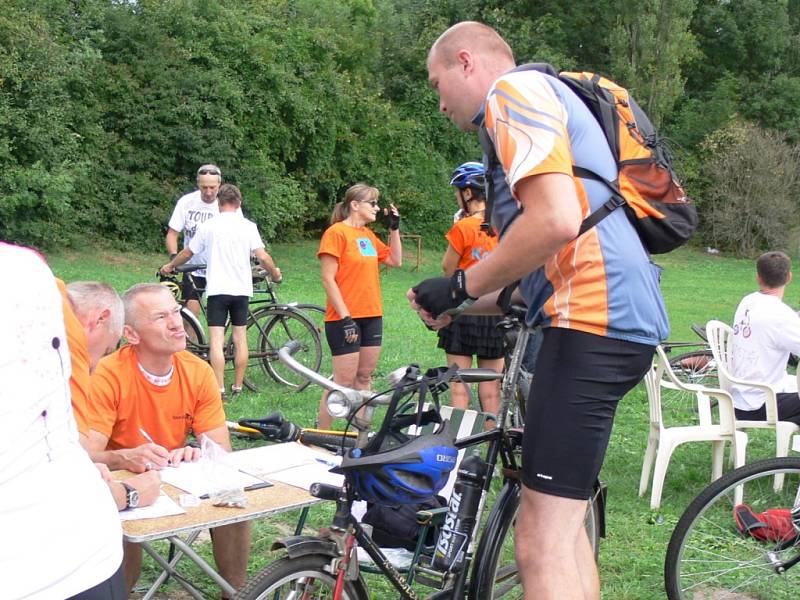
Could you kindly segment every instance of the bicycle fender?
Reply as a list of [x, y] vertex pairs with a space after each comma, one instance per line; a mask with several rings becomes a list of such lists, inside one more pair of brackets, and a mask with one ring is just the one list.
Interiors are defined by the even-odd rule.
[[285, 549], [290, 559], [313, 554], [319, 554], [332, 557], [338, 557], [339, 553], [335, 542], [317, 537], [307, 536], [290, 536], [292, 537], [283, 538], [274, 542], [271, 548], [272, 550]]

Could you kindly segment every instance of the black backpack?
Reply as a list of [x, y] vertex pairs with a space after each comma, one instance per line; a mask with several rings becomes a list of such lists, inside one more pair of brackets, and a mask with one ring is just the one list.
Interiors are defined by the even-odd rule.
[[[446, 507], [448, 503], [439, 496], [432, 496], [430, 499], [418, 504], [409, 504], [390, 506], [371, 504], [362, 519], [362, 523], [368, 524], [373, 527], [372, 539], [381, 547], [392, 548], [403, 548], [414, 551], [417, 544], [421, 528], [417, 521], [416, 515], [418, 511]], [[436, 543], [439, 527], [429, 527], [426, 533], [425, 545], [430, 546]]]
[[[605, 184], [612, 195], [605, 204], [591, 213], [582, 223], [578, 236], [597, 224], [617, 208], [624, 207], [644, 246], [652, 254], [667, 253], [684, 244], [693, 235], [698, 223], [696, 208], [685, 192], [673, 168], [671, 156], [650, 120], [626, 89], [597, 74], [589, 72], [557, 72], [550, 64], [534, 63], [518, 67], [512, 72], [534, 70], [559, 79], [582, 100], [601, 127], [618, 167], [619, 174], [616, 180], [610, 181], [588, 169], [573, 164], [573, 174], [578, 177], [593, 179]], [[487, 197], [486, 219], [490, 218], [493, 204], [494, 189], [491, 173], [500, 164], [484, 123], [479, 132], [480, 143], [488, 158]]]

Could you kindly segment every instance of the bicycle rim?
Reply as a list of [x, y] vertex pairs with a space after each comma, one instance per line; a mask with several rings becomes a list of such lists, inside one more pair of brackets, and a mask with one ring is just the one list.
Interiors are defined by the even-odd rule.
[[[736, 493], [740, 490], [742, 502], [750, 506], [755, 513], [777, 508], [791, 508], [800, 502], [800, 458], [780, 458], [752, 463], [727, 474], [706, 488], [689, 506], [678, 523], [669, 544], [665, 564], [665, 581], [668, 597], [672, 600], [780, 600], [797, 598], [800, 591], [800, 567], [795, 566], [780, 574], [775, 564], [796, 558], [800, 552], [797, 538], [787, 543], [763, 541], [738, 533], [732, 510], [737, 502]], [[783, 485], [775, 489], [775, 474], [783, 476]]]
[[[336, 578], [324, 569], [332, 559], [321, 555], [308, 555], [295, 558], [282, 558], [270, 564], [248, 581], [235, 597], [238, 600], [321, 600], [333, 598], [336, 582]], [[362, 582], [359, 580], [354, 582], [347, 581], [342, 592], [342, 600], [367, 600], [367, 595]]]
[[196, 321], [189, 315], [185, 314], [189, 310], [185, 307], [181, 309], [181, 316], [186, 337], [186, 349], [204, 360], [208, 360], [208, 350], [207, 343], [204, 332], [198, 326]]
[[277, 382], [300, 390], [304, 389], [309, 383], [304, 377], [279, 361], [277, 352], [285, 343], [291, 340], [299, 341], [301, 345], [300, 349], [292, 356], [305, 367], [319, 373], [322, 357], [322, 351], [319, 333], [311, 322], [299, 313], [284, 309], [271, 311], [272, 315], [266, 325], [258, 343], [258, 351], [262, 365], [266, 373]]
[[[670, 358], [669, 364], [673, 371], [680, 381], [689, 384], [697, 384], [715, 388], [719, 388], [719, 383], [716, 365], [711, 349], [705, 349], [683, 353]], [[668, 422], [695, 423], [697, 407], [696, 395], [692, 392], [688, 392], [667, 387], [662, 387], [662, 409], [664, 413], [664, 417]]]

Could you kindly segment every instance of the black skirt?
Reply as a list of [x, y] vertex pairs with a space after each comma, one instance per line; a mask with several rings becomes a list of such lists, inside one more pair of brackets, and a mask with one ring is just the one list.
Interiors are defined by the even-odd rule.
[[439, 339], [438, 347], [444, 349], [446, 353], [463, 356], [474, 356], [487, 359], [495, 359], [503, 356], [503, 333], [497, 329], [496, 325], [503, 319], [499, 316], [485, 316], [461, 315], [450, 325], [438, 332]]

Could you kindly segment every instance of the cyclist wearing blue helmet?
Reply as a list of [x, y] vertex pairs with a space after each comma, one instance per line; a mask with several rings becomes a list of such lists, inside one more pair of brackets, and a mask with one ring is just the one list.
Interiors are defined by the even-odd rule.
[[[484, 191], [485, 171], [481, 162], [466, 162], [454, 170], [450, 183], [455, 189], [455, 197], [463, 217], [455, 223], [446, 235], [448, 246], [442, 260], [442, 268], [445, 276], [452, 276], [457, 269], [466, 269], [476, 264], [491, 253], [498, 243], [494, 232], [483, 229], [485, 205], [485, 195]], [[475, 356], [479, 367], [502, 371], [503, 365], [503, 337], [496, 327], [502, 317], [479, 315], [461, 315], [449, 326], [440, 330], [438, 347], [445, 350], [448, 364], [457, 364], [459, 368], [471, 368]], [[487, 381], [479, 384], [479, 399], [483, 410], [493, 413], [498, 411], [500, 396], [500, 381]], [[451, 387], [452, 405], [458, 408], [468, 408], [469, 395], [466, 384], [454, 383]]]

